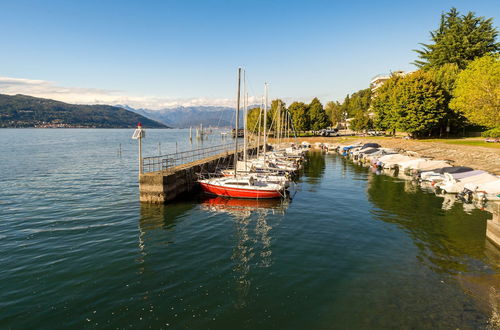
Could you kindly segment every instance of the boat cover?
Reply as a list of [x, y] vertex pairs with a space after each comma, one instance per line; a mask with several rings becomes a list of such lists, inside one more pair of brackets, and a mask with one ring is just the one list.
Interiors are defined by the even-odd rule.
[[442, 174], [447, 173], [453, 174], [454, 173], [460, 173], [464, 172], [473, 171], [473, 168], [461, 166], [453, 166], [451, 167], [447, 167], [436, 170], [434, 172]]
[[484, 183], [479, 183], [479, 184], [474, 182], [465, 184], [464, 187], [465, 188], [472, 191], [478, 191], [485, 192], [488, 194], [494, 194], [492, 195], [500, 194], [500, 179], [499, 179]]
[[384, 164], [397, 164], [407, 161], [415, 159], [416, 158], [412, 157], [400, 154], [391, 154], [389, 155], [381, 156], [379, 160]]
[[445, 161], [424, 159], [420, 158], [420, 159], [413, 160], [401, 163], [400, 165], [404, 168], [417, 170], [424, 171], [432, 169], [444, 168], [447, 166], [451, 166]]
[[363, 149], [370, 147], [373, 148], [380, 148], [380, 145], [376, 143], [367, 143], [363, 145], [362, 148]]
[[360, 153], [367, 154], [371, 154], [379, 151], [379, 149], [375, 148], [371, 148], [373, 149], [369, 149], [364, 151], [360, 151]]
[[452, 173], [445, 173], [445, 177], [450, 180], [462, 180], [465, 178], [480, 175], [487, 172], [480, 170], [474, 170], [470, 171], [457, 173], [450, 174]]

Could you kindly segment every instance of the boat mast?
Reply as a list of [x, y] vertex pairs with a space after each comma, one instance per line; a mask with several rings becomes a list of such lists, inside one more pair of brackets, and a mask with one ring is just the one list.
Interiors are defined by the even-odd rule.
[[[244, 166], [245, 172], [247, 169], [247, 105], [248, 107], [247, 99], [248, 95], [247, 94], [246, 73], [246, 70], [243, 70], [244, 94], [243, 92], [244, 98], [243, 102], [244, 104], [244, 152], [243, 156]], [[236, 172], [236, 167], [235, 170]]]
[[261, 103], [261, 105], [259, 109], [258, 122], [258, 126], [257, 143], [257, 147], [256, 156], [258, 159], [260, 152], [260, 139], [262, 123], [262, 113], [263, 105], [264, 101], [262, 96]]
[[240, 100], [240, 88], [241, 72], [241, 68], [238, 68], [238, 72], [237, 93], [237, 98], [236, 117], [235, 124], [236, 128], [235, 133], [235, 143], [234, 164], [234, 177], [236, 177], [237, 171], [236, 172], [237, 167], [238, 157], [238, 132], [239, 120]]
[[280, 131], [281, 115], [281, 111], [280, 102], [278, 99], [278, 102], [276, 110], [276, 117], [275, 132], [274, 137], [278, 146], [279, 146], [280, 142]]
[[[289, 140], [290, 136], [289, 123], [290, 118], [289, 117], [288, 110], [286, 110], [286, 119], [287, 117], [286, 126], [286, 134], [287, 140]], [[290, 141], [286, 141], [288, 142]]]
[[267, 140], [267, 113], [268, 93], [268, 85], [269, 84], [265, 83], [265, 93], [264, 112], [264, 124], [263, 133], [264, 131], [263, 142], [264, 146], [263, 153], [264, 166], [265, 168], [266, 162]]
[[284, 111], [282, 103], [280, 101], [280, 105], [281, 121], [281, 143], [283, 143], [286, 136], [285, 125], [286, 116]]

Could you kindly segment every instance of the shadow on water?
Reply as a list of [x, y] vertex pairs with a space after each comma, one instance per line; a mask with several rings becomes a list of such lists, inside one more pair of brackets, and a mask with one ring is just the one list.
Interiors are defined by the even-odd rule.
[[157, 229], [161, 229], [172, 230], [175, 226], [176, 220], [182, 217], [186, 213], [193, 209], [196, 205], [194, 199], [189, 201], [172, 203], [170, 204], [151, 204], [141, 203], [140, 208], [140, 221], [139, 223], [141, 231], [147, 231]]

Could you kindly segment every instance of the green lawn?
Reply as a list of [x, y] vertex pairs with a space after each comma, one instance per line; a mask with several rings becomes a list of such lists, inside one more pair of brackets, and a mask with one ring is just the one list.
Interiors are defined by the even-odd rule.
[[[433, 142], [449, 144], [456, 145], [462, 145], [483, 147], [500, 149], [500, 143], [492, 143], [484, 142], [485, 138], [480, 138], [476, 137], [474, 138], [468, 138], [446, 139], [420, 139], [414, 141], [423, 142]], [[350, 136], [346, 137], [341, 137], [340, 139], [346, 142], [348, 141], [355, 140], [361, 138], [375, 140], [392, 139], [392, 137], [376, 136], [368, 136], [364, 137], [354, 136]]]
[[419, 141], [426, 142], [436, 142], [449, 144], [460, 145], [476, 146], [494, 148], [500, 148], [500, 143], [491, 143], [485, 142], [485, 138], [463, 138], [461, 139], [435, 139], [421, 140]]

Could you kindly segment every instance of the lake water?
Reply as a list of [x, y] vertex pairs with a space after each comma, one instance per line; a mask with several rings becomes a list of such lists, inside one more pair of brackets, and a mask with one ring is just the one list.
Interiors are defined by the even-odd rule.
[[[486, 222], [491, 214], [475, 209], [466, 213], [459, 202], [443, 210], [443, 199], [398, 178], [376, 174], [334, 155], [311, 154], [292, 201], [260, 202], [226, 200], [195, 195], [192, 199], [163, 206], [139, 204], [138, 198], [136, 141], [130, 140], [133, 130], [51, 129], [2, 129], [0, 133], [0, 192], [0, 328], [70, 328], [93, 327], [120, 328], [234, 329], [425, 328], [494, 328], [497, 307], [490, 291], [499, 283], [500, 252], [485, 239]], [[183, 150], [190, 147], [187, 130], [148, 130], [144, 141], [145, 155], [157, 155], [159, 141], [164, 152]], [[221, 143], [220, 137], [214, 134], [204, 145]], [[116, 153], [121, 143], [122, 157]]]

